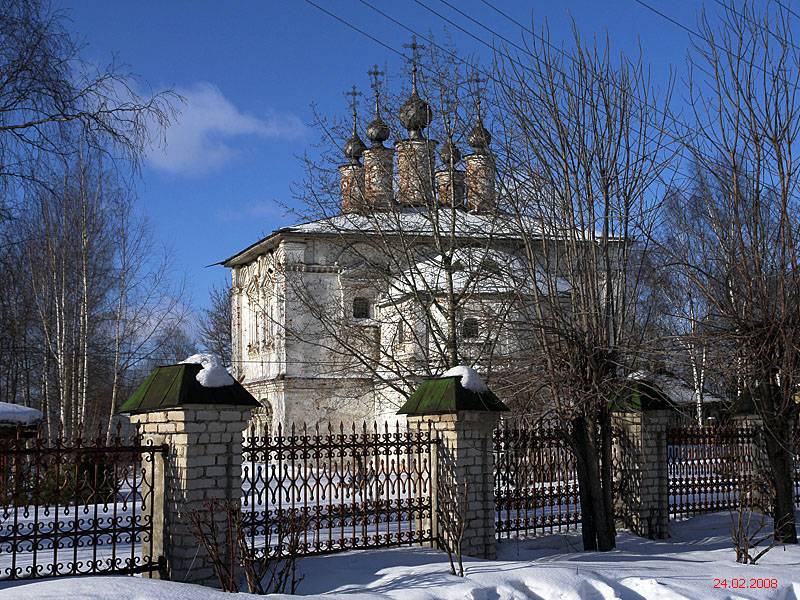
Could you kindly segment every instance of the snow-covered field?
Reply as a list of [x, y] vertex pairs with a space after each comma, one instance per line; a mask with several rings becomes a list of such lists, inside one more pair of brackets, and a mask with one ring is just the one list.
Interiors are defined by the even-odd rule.
[[[654, 542], [622, 532], [618, 538], [618, 550], [608, 553], [579, 553], [580, 536], [574, 533], [500, 542], [498, 561], [467, 559], [467, 576], [463, 579], [449, 575], [446, 555], [430, 549], [417, 548], [359, 551], [301, 560], [305, 577], [298, 590], [312, 598], [427, 600], [509, 600], [523, 599], [606, 600], [755, 599], [800, 600], [800, 547], [775, 548], [756, 566], [736, 565], [728, 534], [730, 516], [719, 512], [672, 524], [672, 539]], [[213, 590], [190, 585], [126, 577], [93, 577], [0, 585], [0, 599], [86, 600], [143, 600], [147, 599], [222, 600], [231, 596]], [[726, 579], [727, 588], [714, 587], [717, 579]], [[778, 587], [766, 589], [751, 586], [772, 585], [773, 581]], [[258, 598], [244, 593], [237, 598]], [[291, 597], [275, 595], [275, 600]]]

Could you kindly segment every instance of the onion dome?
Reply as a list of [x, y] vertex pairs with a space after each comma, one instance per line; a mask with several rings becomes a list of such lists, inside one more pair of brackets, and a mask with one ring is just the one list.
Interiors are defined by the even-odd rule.
[[383, 146], [383, 144], [390, 136], [390, 128], [382, 118], [380, 112], [380, 96], [377, 88], [375, 91], [375, 117], [368, 125], [366, 131], [366, 135], [373, 146], [378, 147]]
[[360, 164], [360, 160], [366, 148], [364, 143], [358, 135], [354, 127], [352, 134], [344, 146], [344, 156], [349, 159], [351, 164], [356, 165]]
[[352, 134], [345, 144], [344, 149], [344, 154], [349, 160], [351, 164], [356, 165], [360, 164], [360, 160], [366, 148], [364, 143], [359, 136], [357, 132], [357, 108], [356, 99], [360, 94], [354, 85], [352, 90], [344, 94], [351, 97], [351, 106], [353, 122], [352, 130]]
[[468, 142], [475, 154], [486, 154], [491, 140], [491, 133], [485, 128], [481, 117], [479, 115], [478, 121], [468, 136]]
[[366, 135], [370, 142], [375, 146], [382, 146], [384, 141], [388, 140], [390, 133], [389, 127], [381, 117], [380, 114], [376, 114], [376, 116], [368, 125], [366, 131]]
[[400, 109], [399, 114], [399, 118], [404, 127], [408, 130], [410, 139], [422, 139], [422, 130], [429, 125], [432, 119], [432, 113], [430, 107], [425, 101], [421, 99], [416, 90], [414, 90], [411, 96]]
[[451, 164], [451, 159], [454, 166], [461, 160], [461, 154], [457, 146], [453, 142], [451, 138], [449, 138], [442, 147], [439, 154], [443, 165], [448, 168]]
[[417, 89], [417, 66], [415, 61], [412, 67], [412, 93], [410, 97], [401, 107], [399, 111], [399, 118], [402, 124], [409, 132], [409, 139], [415, 140], [422, 139], [422, 130], [430, 124], [432, 120], [432, 112], [429, 106], [419, 95]]

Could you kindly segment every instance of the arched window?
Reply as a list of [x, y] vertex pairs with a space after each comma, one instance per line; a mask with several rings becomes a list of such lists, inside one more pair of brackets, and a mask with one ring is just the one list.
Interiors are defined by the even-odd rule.
[[352, 310], [352, 314], [353, 318], [358, 319], [364, 319], [369, 318], [370, 314], [370, 306], [369, 302], [367, 298], [361, 297], [355, 297], [353, 301]]
[[469, 317], [463, 320], [463, 339], [473, 339], [479, 337], [479, 323], [477, 319], [472, 317]]
[[401, 344], [406, 342], [406, 325], [403, 319], [401, 318], [398, 323], [397, 338], [397, 342]]

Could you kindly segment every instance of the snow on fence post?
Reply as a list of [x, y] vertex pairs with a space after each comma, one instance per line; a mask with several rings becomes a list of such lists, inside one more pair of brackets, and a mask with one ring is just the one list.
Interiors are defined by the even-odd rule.
[[[128, 412], [144, 443], [166, 444], [168, 448], [160, 473], [154, 473], [152, 513], [155, 520], [153, 552], [164, 563], [159, 576], [167, 579], [208, 585], [218, 587], [219, 583], [206, 559], [205, 552], [195, 538], [189, 518], [191, 511], [204, 508], [211, 501], [241, 501], [242, 441], [252, 411], [259, 404], [241, 385], [230, 377], [205, 377], [208, 367], [196, 356], [190, 363], [158, 367], [122, 406], [119, 412]], [[221, 547], [227, 533], [227, 516], [223, 510], [215, 515]], [[142, 544], [143, 551], [149, 551], [149, 544]]]
[[499, 420], [500, 413], [509, 410], [486, 386], [472, 369], [456, 366], [441, 377], [425, 380], [397, 413], [407, 415], [408, 428], [432, 432], [440, 440], [436, 447], [435, 474], [432, 478], [432, 514], [428, 523], [441, 549], [454, 548], [460, 543], [462, 555], [492, 559], [496, 557], [493, 432]]
[[615, 509], [617, 519], [635, 534], [653, 539], [663, 539], [668, 537], [669, 514], [669, 481], [667, 443], [667, 429], [675, 418], [675, 411], [668, 409], [614, 412], [613, 419], [616, 430], [614, 445]]

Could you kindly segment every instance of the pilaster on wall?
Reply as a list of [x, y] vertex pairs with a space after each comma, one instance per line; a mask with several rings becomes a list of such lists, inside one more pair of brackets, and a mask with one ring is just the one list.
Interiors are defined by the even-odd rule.
[[614, 425], [618, 430], [614, 445], [615, 511], [618, 519], [635, 534], [653, 539], [668, 538], [669, 512], [668, 480], [667, 429], [674, 422], [675, 413], [670, 410], [647, 410], [649, 411], [615, 413], [613, 417]]
[[439, 538], [442, 549], [448, 541], [454, 544], [456, 540], [451, 540], [445, 521], [461, 514], [466, 518], [462, 542], [463, 555], [492, 559], [496, 558], [494, 494], [494, 459], [492, 438], [494, 429], [499, 419], [499, 413], [476, 411], [460, 411], [453, 414], [407, 416], [409, 428], [427, 431], [429, 427], [436, 432], [440, 441], [438, 445], [433, 486], [431, 528], [435, 537]]
[[[219, 585], [211, 567], [205, 563], [205, 553], [193, 534], [188, 515], [192, 510], [203, 509], [206, 502], [212, 500], [237, 501], [241, 499], [241, 471], [243, 434], [250, 417], [250, 407], [196, 406], [132, 415], [131, 419], [145, 443], [167, 444], [168, 450], [161, 467], [164, 476], [159, 476], [157, 465], [153, 491], [154, 555], [165, 557], [165, 573], [160, 574], [168, 579], [215, 586]], [[217, 517], [221, 540], [225, 536], [227, 524], [225, 514], [219, 513]]]

